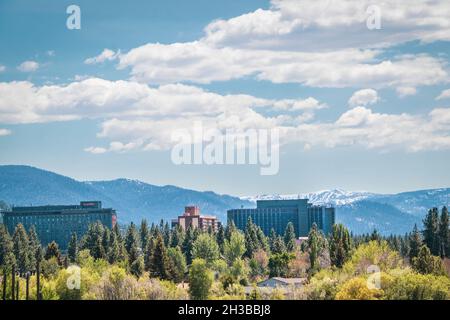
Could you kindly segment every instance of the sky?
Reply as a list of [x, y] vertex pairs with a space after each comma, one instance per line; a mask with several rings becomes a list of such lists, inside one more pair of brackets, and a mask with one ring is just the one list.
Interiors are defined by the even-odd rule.
[[[290, 194], [337, 188], [354, 191], [389, 193], [450, 186], [450, 160], [450, 3], [446, 1], [303, 0], [189, 1], [43, 1], [0, 0], [0, 164], [26, 164], [63, 174], [79, 180], [106, 180], [124, 177], [159, 185], [172, 185], [235, 195]], [[173, 161], [174, 131], [193, 132], [196, 123], [216, 132], [256, 130], [279, 133], [279, 165], [275, 175], [261, 175], [261, 164], [178, 164]], [[66, 9], [71, 5], [79, 6], [80, 29], [67, 28], [77, 17]]]

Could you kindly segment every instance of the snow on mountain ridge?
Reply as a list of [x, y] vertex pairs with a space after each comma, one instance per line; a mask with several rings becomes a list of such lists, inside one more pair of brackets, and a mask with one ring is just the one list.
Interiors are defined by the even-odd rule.
[[308, 193], [292, 194], [283, 195], [275, 194], [269, 195], [269, 194], [254, 196], [247, 196], [241, 197], [242, 200], [246, 200], [248, 201], [255, 202], [258, 200], [267, 200], [300, 199], [309, 199], [309, 202], [316, 205], [334, 205], [336, 206], [349, 204], [357, 201], [370, 198], [374, 196], [378, 196], [378, 194], [371, 193], [366, 191], [359, 191], [355, 192], [351, 191], [346, 191], [342, 189], [332, 189], [330, 190], [324, 190], [313, 192]]

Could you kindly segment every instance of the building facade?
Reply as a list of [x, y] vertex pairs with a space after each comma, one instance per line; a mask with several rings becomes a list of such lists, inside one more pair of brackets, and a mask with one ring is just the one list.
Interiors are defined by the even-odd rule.
[[76, 233], [79, 240], [86, 232], [89, 225], [98, 221], [107, 227], [112, 229], [116, 222], [117, 218], [115, 210], [102, 208], [101, 201], [84, 201], [77, 205], [34, 206], [26, 207], [13, 207], [11, 211], [3, 212], [3, 221], [7, 228], [9, 233], [12, 234], [19, 223], [23, 225], [27, 231], [34, 226], [42, 245], [46, 245], [53, 241], [57, 242], [62, 251], [66, 249], [70, 240], [72, 233]]
[[199, 228], [204, 231], [206, 231], [211, 227], [214, 232], [218, 230], [220, 223], [216, 217], [214, 216], [201, 215], [199, 207], [195, 206], [185, 206], [185, 212], [176, 219], [172, 220], [172, 227], [179, 225], [185, 230], [190, 226], [194, 228]]
[[266, 235], [269, 235], [272, 227], [277, 234], [283, 234], [289, 221], [293, 223], [295, 233], [297, 237], [306, 237], [314, 223], [326, 234], [330, 233], [335, 222], [335, 208], [320, 206], [315, 206], [309, 203], [307, 199], [297, 199], [293, 200], [257, 200], [257, 208], [245, 209], [232, 209], [227, 211], [228, 222], [233, 221], [237, 228], [243, 230], [245, 229], [248, 219], [251, 218], [253, 222], [261, 228]]

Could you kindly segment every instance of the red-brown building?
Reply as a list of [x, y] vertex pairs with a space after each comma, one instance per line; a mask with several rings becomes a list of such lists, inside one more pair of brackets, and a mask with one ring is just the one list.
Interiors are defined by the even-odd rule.
[[179, 224], [185, 231], [190, 225], [194, 228], [199, 228], [204, 231], [208, 230], [210, 225], [214, 232], [218, 230], [220, 223], [217, 218], [218, 217], [213, 216], [201, 215], [199, 207], [195, 206], [186, 206], [184, 214], [180, 216], [176, 219], [172, 220], [172, 228]]

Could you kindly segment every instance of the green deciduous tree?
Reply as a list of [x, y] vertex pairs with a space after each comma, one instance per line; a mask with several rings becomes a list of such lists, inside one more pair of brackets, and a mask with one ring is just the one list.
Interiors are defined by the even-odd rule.
[[191, 266], [189, 273], [189, 292], [191, 299], [196, 300], [205, 300], [209, 297], [209, 293], [213, 282], [213, 275], [211, 271], [208, 267], [206, 261], [202, 259], [194, 259]]
[[173, 247], [168, 249], [168, 254], [170, 262], [170, 279], [177, 283], [183, 281], [187, 268], [186, 258], [185, 257], [180, 248], [180, 247], [176, 246], [178, 247]]
[[207, 233], [203, 233], [194, 241], [192, 249], [192, 255], [193, 259], [199, 258], [204, 259], [207, 263], [209, 267], [213, 262], [219, 258], [220, 251], [217, 243], [214, 236]]
[[227, 263], [227, 264], [231, 266], [236, 259], [240, 259], [245, 252], [246, 248], [245, 249], [245, 244], [246, 244], [244, 235], [242, 235], [242, 233], [238, 231], [234, 231], [231, 235], [230, 240], [226, 239], [225, 238], [224, 249], [224, 256]]

